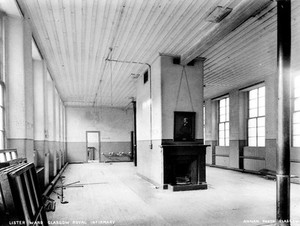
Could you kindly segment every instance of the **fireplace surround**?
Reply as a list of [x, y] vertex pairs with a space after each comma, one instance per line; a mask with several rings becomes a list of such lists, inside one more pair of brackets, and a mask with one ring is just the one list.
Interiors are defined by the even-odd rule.
[[163, 150], [164, 172], [164, 188], [167, 188], [173, 191], [181, 191], [190, 190], [207, 189], [205, 163], [206, 147], [209, 145], [204, 145], [200, 143], [194, 142], [169, 142], [167, 143], [163, 143], [161, 146]]

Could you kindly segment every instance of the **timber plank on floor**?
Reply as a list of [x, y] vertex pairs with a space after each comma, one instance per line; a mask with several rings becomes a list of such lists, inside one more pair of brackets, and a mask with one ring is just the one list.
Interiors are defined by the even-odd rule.
[[[89, 163], [85, 164], [69, 164], [64, 173], [64, 184], [80, 181], [79, 185], [84, 187], [69, 187], [64, 190], [64, 200], [68, 201], [68, 204], [62, 204], [55, 194], [51, 197], [56, 200], [56, 212], [47, 212], [48, 220], [53, 221], [65, 221], [73, 225], [80, 223], [86, 225], [159, 225], [205, 225], [270, 225], [275, 220], [276, 208], [276, 183], [271, 180], [267, 180], [259, 176], [215, 168], [207, 167], [207, 175], [208, 189], [204, 190], [177, 192], [172, 192], [168, 190], [157, 189], [151, 184], [136, 175], [136, 168], [130, 163]], [[291, 218], [294, 225], [300, 225], [300, 184], [291, 184]]]

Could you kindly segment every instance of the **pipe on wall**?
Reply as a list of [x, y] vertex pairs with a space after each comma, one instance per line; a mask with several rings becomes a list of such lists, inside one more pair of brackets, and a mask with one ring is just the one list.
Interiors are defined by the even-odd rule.
[[154, 148], [153, 147], [152, 132], [153, 129], [151, 128], [153, 127], [152, 124], [153, 124], [152, 119], [152, 78], [151, 65], [147, 63], [144, 63], [148, 66], [149, 70], [149, 78], [150, 94], [150, 149]]
[[43, 193], [43, 196], [48, 196], [49, 194], [52, 190], [55, 185], [62, 174], [67, 166], [68, 166], [68, 161], [60, 171], [51, 182]]
[[152, 124], [153, 123], [152, 120], [152, 74], [151, 65], [148, 63], [132, 61], [118, 60], [111, 59], [107, 58], [106, 61], [116, 62], [118, 63], [122, 63], [137, 64], [146, 65], [148, 66], [149, 78], [150, 92], [149, 90], [150, 100], [150, 143], [149, 148], [151, 149], [153, 148], [152, 131], [153, 130], [152, 127], [153, 127]]
[[134, 150], [133, 156], [134, 162], [134, 166], [137, 166], [137, 146], [136, 131], [136, 101], [132, 101], [133, 106], [134, 120], [134, 125], [133, 140], [133, 152]]

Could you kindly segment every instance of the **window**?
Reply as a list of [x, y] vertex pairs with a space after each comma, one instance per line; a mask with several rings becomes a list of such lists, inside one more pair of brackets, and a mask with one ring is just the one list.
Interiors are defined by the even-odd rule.
[[[4, 49], [5, 45], [4, 40], [5, 42], [4, 35], [4, 31], [5, 25], [4, 27], [4, 22], [3, 18], [0, 18], [0, 45], [1, 49], [0, 56], [0, 82], [0, 150], [3, 150], [5, 147], [5, 111], [4, 104], [5, 84], [5, 70], [4, 63], [5, 57], [4, 53], [5, 53]], [[4, 162], [7, 157], [5, 153], [3, 152], [1, 153], [0, 154], [0, 162]]]
[[[1, 81], [0, 83], [0, 150], [3, 150], [5, 147], [5, 138], [4, 121], [4, 85]], [[4, 162], [7, 157], [9, 160], [8, 156], [3, 156], [6, 154], [4, 153], [0, 153], [0, 162]]]
[[1, 81], [0, 86], [0, 149], [4, 149], [5, 145], [4, 144], [5, 133], [4, 128], [4, 97], [3, 99], [4, 93], [4, 85]]
[[219, 103], [219, 146], [229, 146], [229, 97], [227, 97], [225, 98], [220, 100]]
[[294, 80], [294, 84], [293, 101], [293, 117], [292, 138], [292, 145], [295, 147], [300, 147], [300, 85], [299, 87], [300, 81], [300, 76], [296, 76]]
[[252, 146], [259, 147], [265, 146], [265, 88], [264, 86], [249, 91], [248, 114], [248, 146]]

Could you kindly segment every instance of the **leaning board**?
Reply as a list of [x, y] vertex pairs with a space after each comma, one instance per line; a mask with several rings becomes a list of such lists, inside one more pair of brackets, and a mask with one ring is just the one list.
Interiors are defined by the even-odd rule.
[[43, 206], [40, 189], [39, 188], [35, 168], [33, 163], [28, 164], [19, 164], [13, 167], [7, 167], [6, 170], [1, 170], [0, 174], [1, 176], [1, 187], [0, 187], [2, 199], [3, 207], [6, 214], [6, 220], [11, 221], [20, 221], [24, 222], [24, 225], [48, 225], [46, 214]]

